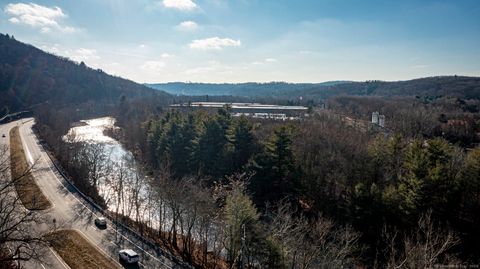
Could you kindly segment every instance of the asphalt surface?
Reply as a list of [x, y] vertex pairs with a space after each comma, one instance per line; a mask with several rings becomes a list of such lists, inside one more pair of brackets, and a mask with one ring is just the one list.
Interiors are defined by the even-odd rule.
[[[103, 253], [118, 262], [118, 250], [125, 248], [131, 248], [141, 256], [139, 265], [130, 266], [119, 264], [122, 268], [182, 268], [158, 252], [152, 249], [121, 229], [116, 229], [115, 225], [108, 221], [106, 229], [101, 229], [94, 224], [94, 218], [102, 215], [83, 200], [74, 188], [70, 186], [58, 172], [32, 131], [34, 121], [31, 117], [6, 124], [0, 125], [0, 144], [9, 144], [9, 130], [15, 126], [19, 126], [23, 145], [28, 162], [35, 163], [33, 175], [42, 191], [54, 206], [38, 214], [46, 214], [48, 222], [33, 228], [47, 231], [53, 225], [67, 229], [74, 229], [80, 232]], [[27, 268], [42, 269], [48, 268], [57, 269], [69, 268], [53, 250], [49, 249], [45, 257], [45, 263], [28, 262], [23, 265]], [[4, 133], [6, 137], [1, 137]]]

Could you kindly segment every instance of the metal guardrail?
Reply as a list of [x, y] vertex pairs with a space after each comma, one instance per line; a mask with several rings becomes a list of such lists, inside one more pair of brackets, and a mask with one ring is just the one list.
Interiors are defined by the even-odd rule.
[[7, 123], [12, 121], [12, 120], [21, 118], [31, 116], [32, 114], [32, 112], [30, 111], [19, 111], [19, 112], [8, 114], [7, 114], [1, 118], [0, 119], [0, 123]]
[[[172, 261], [183, 268], [195, 268], [189, 264], [185, 262], [180, 260], [172, 254], [167, 250], [163, 250], [158, 244], [151, 240], [144, 237], [117, 219], [113, 217], [107, 212], [97, 204], [94, 202], [92, 198], [86, 195], [75, 186], [75, 185], [64, 172], [63, 168], [54, 157], [52, 157], [49, 150], [45, 147], [44, 143], [39, 143], [42, 147], [51, 161], [55, 169], [63, 178], [80, 196], [85, 201], [95, 210], [107, 218], [116, 225], [120, 225], [122, 229], [128, 232], [138, 240], [147, 245], [155, 251], [157, 255], [161, 255], [165, 256]], [[173, 267], [166, 265], [171, 268], [175, 268], [175, 264]]]

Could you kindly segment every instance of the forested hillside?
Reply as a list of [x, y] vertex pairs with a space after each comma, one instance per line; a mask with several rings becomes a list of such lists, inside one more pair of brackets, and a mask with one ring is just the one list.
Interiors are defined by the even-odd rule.
[[480, 77], [452, 76], [440, 76], [438, 77], [430, 77], [404, 81], [390, 82], [378, 81], [354, 82], [331, 86], [326, 89], [316, 89], [314, 88], [303, 91], [295, 92], [296, 96], [302, 96], [305, 98], [324, 98], [336, 95], [357, 95], [380, 96], [428, 96], [432, 97], [445, 96], [457, 97], [465, 99], [480, 99]]
[[316, 83], [293, 83], [279, 82], [257, 83], [253, 82], [245, 83], [223, 83], [219, 84], [209, 83], [191, 83], [176, 82], [152, 84], [145, 84], [149, 87], [156, 89], [165, 91], [172, 94], [183, 95], [221, 95], [230, 96], [253, 97], [288, 96], [292, 93], [299, 91], [303, 91], [313, 89], [323, 89], [330, 86], [346, 83], [348, 81], [328, 81], [330, 82]]
[[2, 114], [23, 109], [27, 109], [32, 106], [48, 102], [49, 104], [58, 105], [78, 104], [93, 100], [97, 102], [114, 102], [119, 100], [121, 96], [130, 97], [137, 97], [155, 95], [168, 96], [165, 92], [154, 91], [144, 86], [128, 80], [106, 74], [105, 72], [87, 67], [83, 62], [79, 64], [68, 59], [49, 54], [32, 46], [20, 42], [8, 35], [0, 34], [0, 110]]
[[218, 84], [194, 83], [183, 83], [179, 82], [160, 84], [149, 84], [147, 86], [174, 94], [185, 95], [227, 95], [249, 97], [273, 97], [283, 99], [297, 99], [297, 98], [318, 100], [327, 98], [338, 95], [383, 96], [429, 96], [433, 97], [444, 96], [451, 96], [466, 99], [480, 99], [480, 77], [452, 76], [443, 76], [441, 77], [432, 77], [403, 81], [388, 82], [382, 81], [353, 82], [345, 81], [336, 81], [321, 83], [298, 83], [300, 84], [282, 82], [260, 83]]
[[[467, 150], [459, 145], [470, 143], [468, 139], [444, 129], [446, 133], [415, 130], [417, 113], [410, 117], [402, 110], [405, 121], [398, 124], [391, 134], [375, 128], [363, 130], [345, 121], [333, 110], [320, 110], [311, 117], [302, 121], [283, 122], [232, 117], [227, 110], [220, 109], [215, 115], [199, 111], [190, 113], [174, 112], [159, 113], [134, 128], [136, 121], [123, 117], [119, 123], [124, 126], [123, 133], [128, 138], [127, 147], [133, 149], [158, 180], [167, 177], [177, 184], [200, 184], [206, 193], [196, 188], [194, 194], [170, 193], [180, 188], [174, 184], [168, 194], [180, 198], [180, 203], [185, 203], [185, 216], [197, 215], [196, 209], [190, 205], [205, 204], [205, 197], [214, 196], [211, 214], [220, 217], [218, 231], [226, 231], [227, 262], [232, 265], [240, 244], [236, 239], [244, 232], [240, 229], [231, 231], [227, 227], [241, 227], [240, 223], [246, 223], [246, 235], [249, 246], [248, 258], [257, 260], [261, 268], [341, 268], [337, 265], [363, 265], [367, 268], [403, 268], [401, 264], [408, 264], [407, 268], [429, 268], [436, 264], [445, 264], [461, 262], [475, 264], [479, 261], [477, 247], [480, 236], [478, 232], [479, 184], [479, 148]], [[411, 109], [430, 117], [429, 111], [436, 109], [448, 113], [444, 106], [431, 106], [417, 102]], [[313, 260], [307, 267], [301, 267], [297, 258]], [[236, 187], [232, 178], [242, 183], [241, 188]], [[213, 232], [209, 236], [216, 239], [222, 236]], [[240, 217], [234, 217], [236, 212], [248, 212]], [[243, 193], [240, 199], [235, 192], [239, 188]], [[476, 128], [478, 119], [474, 117], [472, 128]], [[434, 116], [426, 127], [438, 120]], [[135, 111], [138, 106], [130, 106], [127, 110]], [[404, 100], [394, 100], [402, 107]], [[186, 196], [194, 201], [184, 201]], [[456, 143], [448, 143], [453, 137]]]

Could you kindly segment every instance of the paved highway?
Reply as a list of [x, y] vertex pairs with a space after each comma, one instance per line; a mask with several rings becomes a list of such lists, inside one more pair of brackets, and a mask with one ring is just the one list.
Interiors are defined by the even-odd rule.
[[[34, 120], [31, 118], [0, 125], [0, 134], [5, 134], [5, 138], [1, 137], [0, 144], [9, 144], [9, 132], [11, 128], [18, 125], [20, 128], [20, 133], [28, 162], [35, 162], [35, 167], [33, 174], [39, 186], [45, 195], [52, 203], [53, 207], [41, 213], [48, 215], [48, 218], [52, 223], [46, 223], [36, 228], [47, 230], [49, 226], [53, 225], [53, 221], [55, 218], [55, 223], [63, 228], [74, 229], [80, 232], [95, 245], [106, 255], [117, 261], [118, 259], [118, 250], [125, 248], [133, 248], [140, 256], [140, 262], [138, 266], [127, 268], [181, 268], [173, 262], [145, 245], [139, 240], [120, 230], [116, 230], [114, 224], [108, 222], [107, 229], [101, 230], [96, 227], [93, 222], [96, 216], [102, 215], [98, 212], [82, 199], [75, 189], [69, 185], [56, 169], [36, 137], [32, 131]], [[47, 263], [43, 264], [25, 263], [26, 268], [44, 268], [61, 269], [68, 268], [58, 256], [51, 250], [49, 250], [46, 259]]]

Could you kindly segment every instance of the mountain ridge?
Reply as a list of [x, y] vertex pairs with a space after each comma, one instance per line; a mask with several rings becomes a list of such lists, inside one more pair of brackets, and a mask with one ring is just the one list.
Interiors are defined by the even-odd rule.
[[452, 96], [469, 99], [480, 99], [480, 77], [459, 76], [455, 75], [451, 76], [439, 76], [419, 78], [409, 80], [389, 81], [373, 80], [361, 82], [353, 81], [335, 81], [320, 83], [297, 83], [277, 82], [257, 83], [253, 82], [241, 83], [209, 83], [173, 82], [167, 83], [145, 84], [149, 87], [178, 95], [226, 95], [248, 97], [271, 97], [289, 99], [303, 98], [316, 99], [324, 99], [332, 96], [339, 95], [382, 96], [386, 97], [397, 96]]
[[[305, 83], [273, 82], [254, 82], [232, 83], [212, 83], [190, 82], [178, 82], [156, 83], [145, 83], [146, 86], [157, 90], [162, 90], [171, 94], [182, 95], [227, 95], [247, 97], [260, 96], [263, 94], [257, 92], [259, 88], [279, 93], [291, 90], [297, 90], [314, 86], [321, 87], [331, 86], [339, 84], [353, 82], [351, 81], [336, 80], [338, 81], [329, 81], [317, 83]], [[275, 90], [268, 89], [275, 86]]]

